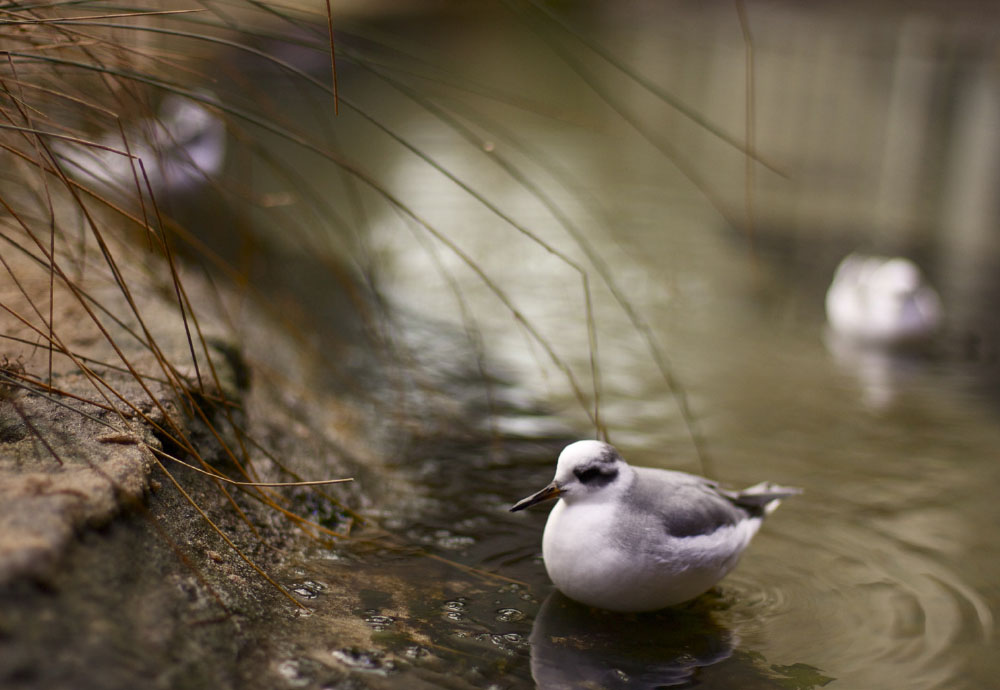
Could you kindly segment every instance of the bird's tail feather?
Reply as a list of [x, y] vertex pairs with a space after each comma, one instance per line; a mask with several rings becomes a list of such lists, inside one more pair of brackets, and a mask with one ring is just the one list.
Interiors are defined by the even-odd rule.
[[763, 510], [767, 515], [777, 508], [781, 499], [800, 494], [802, 490], [798, 488], [781, 486], [770, 482], [762, 482], [738, 492], [733, 492], [729, 497], [736, 505], [752, 510]]

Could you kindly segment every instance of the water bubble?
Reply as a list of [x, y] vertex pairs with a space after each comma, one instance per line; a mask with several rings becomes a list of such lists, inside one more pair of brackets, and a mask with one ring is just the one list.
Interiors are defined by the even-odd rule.
[[394, 623], [396, 619], [390, 616], [379, 614], [375, 609], [371, 609], [366, 611], [363, 617], [366, 623], [370, 625], [374, 631], [380, 632], [385, 630]]
[[472, 639], [480, 642], [488, 642], [502, 651], [511, 654], [520, 649], [524, 649], [528, 647], [528, 643], [523, 636], [515, 633], [511, 634], [503, 634], [483, 632], [472, 635]]
[[496, 613], [495, 619], [499, 622], [515, 622], [524, 619], [525, 615], [524, 613], [517, 609], [511, 608], [501, 608]]
[[396, 665], [392, 660], [384, 660], [384, 653], [374, 650], [360, 650], [356, 648], [345, 648], [332, 651], [331, 656], [339, 662], [355, 670], [373, 673], [381, 675], [387, 675], [397, 670]]
[[327, 588], [325, 584], [312, 580], [306, 580], [301, 583], [293, 584], [289, 589], [294, 593], [305, 599], [313, 599], [318, 597], [320, 593]]
[[464, 619], [464, 611], [466, 607], [466, 603], [467, 599], [464, 596], [456, 599], [447, 601], [442, 605], [442, 608], [445, 618], [455, 621], [459, 621]]

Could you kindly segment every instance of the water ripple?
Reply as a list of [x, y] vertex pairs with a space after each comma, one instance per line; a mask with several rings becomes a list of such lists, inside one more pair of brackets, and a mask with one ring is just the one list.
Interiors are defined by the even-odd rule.
[[812, 542], [771, 530], [768, 538], [755, 545], [767, 548], [750, 551], [744, 564], [722, 583], [720, 609], [748, 647], [758, 649], [775, 662], [804, 662], [817, 665], [853, 686], [884, 687], [886, 682], [909, 688], [948, 688], [962, 673], [964, 649], [990, 640], [993, 627], [991, 612], [981, 597], [931, 555], [874, 531], [865, 523], [845, 523], [812, 533]]

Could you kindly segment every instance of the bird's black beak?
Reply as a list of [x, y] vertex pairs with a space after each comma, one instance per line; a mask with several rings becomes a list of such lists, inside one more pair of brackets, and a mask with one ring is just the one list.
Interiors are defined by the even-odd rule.
[[558, 497], [563, 491], [555, 481], [554, 481], [538, 492], [519, 501], [510, 508], [511, 512], [519, 511], [539, 503]]

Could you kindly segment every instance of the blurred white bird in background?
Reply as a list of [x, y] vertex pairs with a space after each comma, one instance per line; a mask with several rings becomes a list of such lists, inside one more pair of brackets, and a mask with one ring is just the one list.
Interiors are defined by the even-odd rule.
[[919, 268], [907, 258], [849, 254], [839, 265], [826, 295], [827, 319], [831, 327], [838, 335], [873, 345], [893, 346], [925, 340], [939, 329], [942, 317], [941, 302], [935, 290], [927, 284]]
[[[171, 94], [163, 99], [155, 117], [144, 118], [125, 128], [128, 152], [133, 158], [141, 160], [153, 194], [183, 194], [200, 188], [208, 179], [221, 171], [226, 156], [226, 126], [222, 119], [205, 105], [189, 98]], [[114, 131], [102, 136], [95, 147], [58, 142], [55, 149], [73, 176], [86, 183], [92, 183], [128, 195], [134, 194], [136, 175], [144, 191], [146, 184], [140, 166], [129, 158], [120, 132]]]

